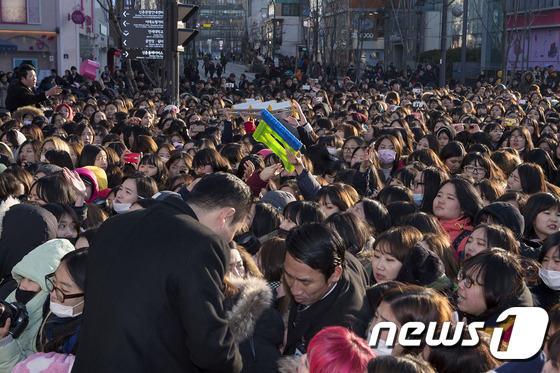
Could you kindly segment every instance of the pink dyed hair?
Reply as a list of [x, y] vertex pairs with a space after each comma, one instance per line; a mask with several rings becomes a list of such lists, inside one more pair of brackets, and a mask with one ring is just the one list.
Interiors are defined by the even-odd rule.
[[366, 341], [359, 337], [354, 333], [343, 327], [338, 326], [324, 328], [312, 338], [308, 346], [309, 369], [311, 373], [342, 373], [365, 372], [369, 361], [377, 356], [369, 347]]

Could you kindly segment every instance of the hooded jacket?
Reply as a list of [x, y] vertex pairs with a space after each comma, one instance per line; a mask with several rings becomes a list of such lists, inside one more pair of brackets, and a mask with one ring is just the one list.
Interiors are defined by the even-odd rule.
[[276, 362], [281, 355], [279, 348], [283, 341], [284, 329], [282, 318], [272, 306], [272, 291], [265, 280], [253, 277], [245, 279], [228, 279], [231, 283], [239, 289], [239, 293], [235, 297], [225, 299], [226, 317], [235, 342], [238, 346], [243, 360], [243, 372], [266, 373], [276, 373]]
[[4, 299], [17, 287], [17, 283], [12, 277], [12, 269], [24, 256], [37, 247], [47, 241], [57, 237], [58, 224], [56, 219], [53, 214], [41, 207], [25, 204], [20, 204], [16, 198], [10, 197], [0, 204], [0, 299]]
[[92, 193], [90, 198], [85, 202], [90, 203], [97, 197], [97, 195], [100, 190], [96, 175], [95, 176], [94, 172], [86, 168], [76, 168], [74, 171], [78, 173], [80, 177], [84, 177], [90, 180], [90, 184], [92, 185]]
[[22, 120], [23, 117], [29, 114], [33, 115], [34, 117], [44, 115], [43, 111], [33, 106], [24, 106], [19, 108], [12, 114], [12, 118], [18, 120]]
[[[534, 73], [530, 71], [528, 71], [523, 74], [521, 81], [519, 85], [519, 92], [522, 94], [528, 94], [529, 92], [529, 87], [534, 84], [535, 84], [536, 80]], [[528, 77], [531, 79], [527, 80], [527, 78]]]
[[540, 249], [529, 246], [523, 242], [522, 238], [525, 224], [524, 217], [516, 207], [506, 202], [494, 202], [482, 208], [475, 217], [474, 222], [474, 226], [478, 225], [481, 221], [484, 215], [487, 214], [491, 215], [496, 222], [501, 225], [510, 228], [520, 244], [520, 253], [523, 257], [538, 260], [540, 253]]
[[417, 243], [409, 252], [405, 258], [395, 280], [399, 282], [432, 288], [436, 290], [446, 290], [451, 288], [452, 282], [445, 275], [445, 267], [441, 259], [433, 252], [425, 248], [421, 245]]
[[[27, 326], [20, 336], [16, 340], [9, 335], [0, 340], [0, 372], [10, 372], [16, 363], [24, 360], [28, 357], [36, 352], [36, 338], [43, 319], [42, 315], [43, 309], [43, 305], [48, 297], [49, 293], [46, 287], [45, 276], [56, 271], [60, 263], [61, 258], [66, 254], [74, 250], [74, 246], [66, 239], [53, 239], [39, 246], [26, 255], [20, 262], [15, 265], [12, 271], [12, 276], [18, 284], [25, 278], [26, 278], [40, 285], [41, 290], [25, 305], [29, 316], [29, 322]], [[15, 294], [14, 290], [5, 300], [11, 303], [16, 301]]]

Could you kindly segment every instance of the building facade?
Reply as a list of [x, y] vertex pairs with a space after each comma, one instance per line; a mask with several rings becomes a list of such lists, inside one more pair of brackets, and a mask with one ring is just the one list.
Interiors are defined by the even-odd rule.
[[204, 0], [200, 2], [200, 6], [197, 18], [197, 26], [200, 32], [195, 41], [197, 50], [206, 53], [211, 53], [212, 57], [217, 57], [221, 55], [242, 55], [248, 46], [247, 19], [247, 6], [244, 0]]
[[508, 52], [508, 68], [524, 71], [531, 67], [552, 65], [555, 70], [560, 70], [560, 0], [545, 0], [531, 1], [524, 0], [517, 2], [508, 2], [507, 13], [507, 24], [509, 48]]
[[106, 60], [108, 36], [108, 29], [106, 17], [100, 9], [95, 0], [0, 0], [0, 38], [9, 46], [13, 44], [10, 51], [6, 50], [0, 56], [0, 70], [9, 71], [18, 66], [23, 62], [30, 63], [36, 67], [39, 79], [49, 74], [49, 70], [55, 68], [61, 74], [72, 66], [79, 66], [85, 58], [102, 62]]

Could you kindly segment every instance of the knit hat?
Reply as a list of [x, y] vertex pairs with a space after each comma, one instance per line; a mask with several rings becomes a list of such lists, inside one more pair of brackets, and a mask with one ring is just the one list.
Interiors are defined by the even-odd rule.
[[436, 137], [439, 137], [441, 133], [445, 132], [448, 136], [450, 141], [454, 140], [456, 136], [456, 131], [453, 127], [446, 125], [444, 125], [435, 132]]
[[169, 199], [175, 198], [179, 200], [183, 201], [183, 199], [180, 194], [175, 192], [169, 191], [162, 191], [153, 195], [152, 198], [153, 199], [160, 201], [171, 200]]
[[55, 112], [58, 112], [60, 107], [66, 107], [68, 111], [68, 121], [72, 121], [74, 116], [74, 113], [72, 109], [69, 105], [65, 103], [61, 103], [55, 107]]
[[319, 103], [313, 107], [313, 111], [315, 112], [318, 110], [323, 109], [325, 112], [325, 116], [328, 117], [330, 116], [331, 110], [328, 104], [324, 102], [321, 102]]
[[273, 151], [269, 149], [263, 149], [259, 151], [255, 154], [262, 156], [264, 158], [266, 158], [269, 154], [273, 153]]
[[108, 180], [106, 172], [102, 168], [95, 166], [85, 166], [84, 168], [89, 170], [93, 172], [96, 176], [100, 191], [106, 189], [108, 186]]
[[179, 109], [174, 105], [167, 105], [164, 109], [164, 111], [172, 111], [176, 113], [180, 112], [179, 111]]
[[38, 174], [39, 173], [43, 173], [47, 176], [49, 176], [53, 173], [60, 171], [62, 171], [62, 168], [59, 166], [52, 164], [44, 164], [41, 166], [35, 171], [34, 176]]
[[270, 204], [283, 213], [285, 206], [290, 202], [296, 201], [296, 199], [291, 193], [283, 191], [277, 190], [273, 190], [268, 192], [262, 197], [261, 202], [265, 202]]
[[445, 274], [445, 268], [441, 259], [433, 252], [419, 244], [417, 244], [408, 253], [404, 260], [401, 268], [395, 280], [400, 282], [422, 286], [429, 284], [437, 280]]
[[356, 112], [351, 112], [352, 118], [359, 123], [362, 124], [366, 123], [368, 119], [368, 117], [360, 113]]
[[505, 226], [511, 229], [517, 239], [521, 239], [524, 229], [525, 224], [524, 217], [516, 207], [506, 202], [494, 202], [482, 208], [476, 215], [474, 221], [474, 226], [478, 225], [481, 222], [483, 215], [487, 214], [491, 215], [497, 223]]

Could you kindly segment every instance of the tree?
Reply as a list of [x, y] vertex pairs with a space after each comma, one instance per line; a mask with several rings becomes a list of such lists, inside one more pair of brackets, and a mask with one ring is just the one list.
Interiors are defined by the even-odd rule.
[[518, 69], [519, 61], [521, 57], [521, 70], [524, 71], [528, 70], [529, 66], [529, 55], [531, 40], [531, 32], [533, 23], [540, 12], [538, 8], [534, 9], [530, 6], [526, 9], [522, 9], [520, 5], [520, 0], [514, 0], [509, 3], [507, 22], [512, 25], [509, 30], [509, 45], [510, 49], [513, 48], [513, 53], [515, 57], [512, 67], [513, 73], [511, 76], [510, 85], [513, 80]]
[[354, 52], [354, 60], [356, 68], [356, 74], [357, 80], [359, 82], [362, 71], [362, 58], [364, 42], [365, 41], [364, 34], [367, 31], [371, 30], [373, 27], [373, 22], [368, 16], [368, 12], [365, 7], [366, 5], [366, 0], [360, 0], [361, 9], [357, 9], [352, 21], [355, 30], [352, 36], [353, 39], [357, 39], [356, 48], [353, 48]]
[[[108, 15], [111, 28], [117, 33], [120, 43], [123, 41], [123, 31], [121, 23], [119, 22], [122, 14], [125, 9], [140, 9], [141, 1], [137, 0], [128, 0], [126, 6], [123, 0], [96, 0], [99, 5]], [[158, 87], [162, 88], [163, 81], [159, 73], [161, 69], [163, 61], [159, 60], [152, 61], [149, 69], [145, 60], [138, 60], [140, 70], [144, 73], [152, 87]], [[127, 58], [126, 69], [126, 78], [125, 82], [131, 96], [137, 92], [138, 88], [134, 79], [134, 73], [132, 69], [132, 58]], [[152, 0], [149, 7], [156, 9], [163, 9], [163, 0]]]
[[479, 18], [482, 26], [486, 33], [488, 39], [492, 44], [495, 50], [497, 50], [500, 56], [501, 62], [501, 68], [502, 78], [505, 82], [507, 75], [507, 63], [510, 45], [507, 41], [507, 0], [476, 0], [474, 8], [478, 18]]
[[402, 59], [401, 64], [404, 69], [409, 63], [414, 62], [411, 57], [415, 56], [418, 57], [419, 51], [419, 40], [420, 34], [417, 13], [418, 4], [417, 0], [391, 0], [389, 4], [386, 7], [389, 17], [393, 21], [392, 30], [389, 32], [397, 36], [398, 43], [403, 47]]

